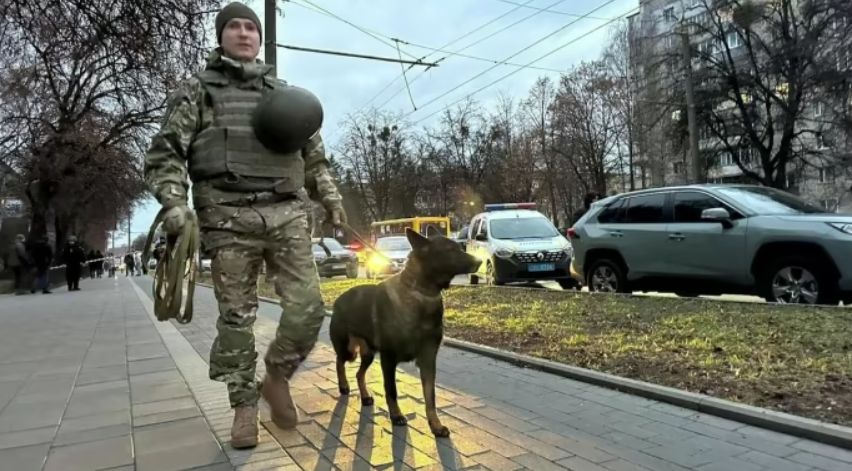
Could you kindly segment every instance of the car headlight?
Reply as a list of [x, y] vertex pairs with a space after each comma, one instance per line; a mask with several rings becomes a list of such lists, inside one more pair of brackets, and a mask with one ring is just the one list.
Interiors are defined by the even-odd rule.
[[496, 250], [495, 253], [496, 256], [502, 258], [509, 258], [514, 254], [514, 250], [505, 247], [501, 247]]
[[830, 225], [836, 229], [847, 234], [852, 235], [852, 223], [829, 223], [829, 226]]
[[389, 264], [388, 260], [384, 257], [380, 255], [374, 255], [369, 258], [367, 263], [368, 267], [371, 271], [379, 271], [385, 268]]

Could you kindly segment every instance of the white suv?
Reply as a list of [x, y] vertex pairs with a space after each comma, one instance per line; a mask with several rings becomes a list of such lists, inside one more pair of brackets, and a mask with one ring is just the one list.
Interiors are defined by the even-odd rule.
[[572, 279], [569, 270], [572, 254], [571, 244], [556, 228], [547, 217], [535, 210], [535, 203], [516, 203], [512, 204], [485, 204], [486, 212], [478, 214], [472, 219], [467, 240], [467, 252], [484, 261], [477, 272], [470, 275], [470, 284], [477, 284], [482, 277], [489, 285], [501, 285], [506, 283], [551, 280], [556, 281], [565, 289], [576, 287], [578, 283]]

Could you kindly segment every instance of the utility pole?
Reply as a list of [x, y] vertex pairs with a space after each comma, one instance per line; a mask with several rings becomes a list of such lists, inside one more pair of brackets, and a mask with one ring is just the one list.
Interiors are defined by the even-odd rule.
[[273, 76], [277, 77], [277, 45], [276, 22], [276, 0], [265, 0], [264, 19], [264, 36], [266, 39], [264, 43], [265, 59], [265, 63], [273, 66], [272, 70]]
[[127, 238], [128, 242], [127, 247], [127, 252], [130, 252], [132, 248], [132, 245], [131, 238], [132, 240], [131, 225], [132, 216], [131, 218], [131, 212], [128, 213], [127, 226]]
[[686, 100], [687, 104], [687, 114], [689, 137], [689, 143], [691, 170], [690, 179], [691, 183], [703, 183], [702, 167], [700, 160], [699, 142], [697, 118], [691, 60], [691, 49], [688, 31], [686, 26], [681, 20], [679, 34], [681, 37], [681, 45], [684, 64]]

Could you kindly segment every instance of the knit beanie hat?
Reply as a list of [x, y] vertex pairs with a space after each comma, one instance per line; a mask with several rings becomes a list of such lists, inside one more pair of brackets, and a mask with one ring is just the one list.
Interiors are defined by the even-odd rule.
[[215, 19], [215, 26], [217, 37], [217, 42], [221, 45], [222, 32], [226, 24], [232, 19], [239, 18], [251, 20], [257, 27], [262, 43], [262, 29], [259, 18], [251, 8], [240, 2], [232, 2], [223, 8], [217, 15]]

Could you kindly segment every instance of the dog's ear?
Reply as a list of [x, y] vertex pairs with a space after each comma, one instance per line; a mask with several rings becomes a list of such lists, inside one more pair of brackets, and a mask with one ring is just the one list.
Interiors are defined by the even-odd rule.
[[406, 228], [406, 236], [411, 245], [414, 250], [420, 250], [426, 248], [429, 244], [428, 239], [423, 236], [410, 228]]

